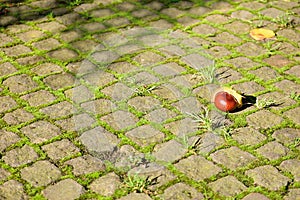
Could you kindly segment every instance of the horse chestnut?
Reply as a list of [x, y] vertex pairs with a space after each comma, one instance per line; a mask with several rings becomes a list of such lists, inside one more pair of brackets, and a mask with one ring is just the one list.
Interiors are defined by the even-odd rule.
[[222, 88], [222, 89], [216, 92], [214, 96], [214, 103], [216, 107], [220, 110], [224, 112], [230, 112], [236, 109], [237, 108], [242, 106], [242, 96], [232, 89], [230, 88]]

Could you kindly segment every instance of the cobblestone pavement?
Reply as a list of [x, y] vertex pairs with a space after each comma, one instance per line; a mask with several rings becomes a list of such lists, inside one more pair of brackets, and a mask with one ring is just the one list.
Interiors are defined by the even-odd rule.
[[[300, 200], [300, 194], [300, 6], [298, 1], [171, 1], [133, 1], [96, 0], [92, 1], [24, 0], [16, 3], [2, 2], [0, 21], [1, 26], [0, 43], [0, 199], [47, 199], [51, 200], [94, 199], [146, 200], [151, 199], [195, 199], [228, 199], [261, 200], [269, 199]], [[222, 86], [231, 86], [245, 96], [243, 107], [232, 113], [224, 113], [217, 110], [211, 100], [214, 92]], [[261, 27], [272, 30], [277, 34], [274, 38], [258, 41], [249, 36], [250, 30]]]

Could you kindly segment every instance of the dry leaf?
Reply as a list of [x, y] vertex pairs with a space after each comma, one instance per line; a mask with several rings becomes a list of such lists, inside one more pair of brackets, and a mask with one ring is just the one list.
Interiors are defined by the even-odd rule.
[[275, 33], [271, 30], [260, 28], [256, 29], [252, 29], [250, 32], [250, 36], [256, 40], [262, 40], [274, 37], [275, 35]]

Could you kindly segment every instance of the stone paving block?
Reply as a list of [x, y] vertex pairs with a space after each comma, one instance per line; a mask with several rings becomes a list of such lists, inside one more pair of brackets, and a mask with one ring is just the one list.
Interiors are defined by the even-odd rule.
[[46, 22], [39, 24], [37, 24], [37, 27], [41, 28], [42, 30], [47, 31], [53, 34], [55, 34], [67, 28], [66, 27], [66, 26], [63, 25], [55, 21], [49, 21], [51, 22]]
[[259, 132], [259, 131], [254, 128], [248, 127], [242, 127], [244, 128], [239, 128], [233, 131], [232, 138], [238, 142], [239, 144], [244, 145], [256, 145], [262, 142], [267, 139], [267, 137]]
[[19, 141], [20, 139], [20, 137], [16, 134], [12, 132], [9, 132], [4, 130], [0, 130], [0, 152], [1, 152], [11, 145]]
[[32, 69], [31, 70], [35, 73], [40, 76], [48, 75], [56, 73], [59, 73], [63, 72], [63, 69], [59, 66], [53, 63], [44, 63], [42, 64], [41, 64], [36, 67], [35, 67]]
[[62, 24], [68, 26], [74, 24], [74, 23], [83, 21], [82, 16], [77, 13], [69, 13], [65, 14], [61, 16], [56, 17], [56, 20]]
[[17, 38], [18, 36], [22, 41], [27, 42], [34, 40], [36, 40], [42, 38], [46, 36], [46, 34], [41, 31], [37, 30], [29, 30], [29, 31], [22, 33], [17, 34]]
[[81, 51], [82, 52], [86, 53], [91, 51], [95, 49], [95, 48], [98, 44], [95, 42], [91, 40], [81, 40], [79, 41], [74, 42], [73, 41], [72, 46], [75, 48]]
[[[93, 99], [95, 95], [94, 94], [94, 93], [85, 86], [83, 85], [79, 85], [64, 92], [66, 96], [67, 97], [72, 100], [72, 101], [76, 103], [80, 103]], [[75, 79], [75, 85], [77, 81]]]
[[104, 9], [98, 9], [91, 11], [91, 16], [93, 17], [100, 18], [109, 16], [113, 14], [114, 14], [110, 9], [106, 8]]
[[15, 180], [10, 180], [0, 185], [0, 196], [1, 198], [9, 200], [9, 199], [14, 200], [26, 200], [30, 198], [25, 194], [23, 187], [23, 185], [19, 182]]
[[76, 199], [80, 197], [80, 195], [84, 193], [84, 188], [79, 184], [75, 181], [71, 179], [65, 179], [53, 185], [48, 186], [47, 188], [42, 191], [43, 196], [50, 200], [57, 200], [66, 199], [71, 200]]
[[60, 33], [60, 37], [63, 41], [67, 42], [71, 42], [82, 37], [82, 32], [80, 30], [77, 29], [73, 30], [67, 31]]
[[289, 95], [293, 92], [299, 93], [300, 91], [299, 86], [300, 85], [292, 81], [288, 80], [283, 80], [274, 84], [275, 87], [279, 88], [279, 90], [283, 91], [284, 94]]
[[184, 96], [183, 94], [178, 88], [171, 84], [167, 83], [167, 84], [160, 85], [159, 87], [152, 91], [152, 93], [164, 99], [172, 101], [173, 100], [177, 100], [179, 98]]
[[119, 110], [99, 118], [109, 124], [113, 129], [118, 130], [124, 129], [130, 126], [131, 126], [135, 125], [138, 121], [138, 118], [134, 115], [132, 113], [125, 111]]
[[12, 38], [7, 35], [3, 33], [0, 34], [0, 39], [1, 43], [0, 41], [0, 46], [3, 46], [7, 44], [12, 42], [14, 40]]
[[293, 30], [289, 29], [285, 29], [283, 30], [278, 30], [280, 31], [276, 32], [276, 35], [284, 37], [291, 41], [296, 42], [294, 43], [299, 43], [300, 39], [300, 37], [298, 33]]
[[15, 60], [21, 65], [27, 65], [32, 66], [38, 63], [39, 62], [41, 62], [45, 60], [45, 58], [41, 56], [33, 55], [34, 56], [21, 57]]
[[131, 193], [127, 195], [118, 199], [119, 200], [151, 200], [151, 199], [147, 194], [141, 193]]
[[176, 184], [171, 186], [167, 188], [162, 196], [163, 199], [168, 200], [175, 200], [186, 199], [184, 200], [191, 199], [198, 199], [196, 200], [204, 199], [204, 196], [194, 188], [184, 183], [178, 183]]
[[172, 118], [176, 116], [176, 113], [173, 112], [165, 108], [159, 108], [159, 109], [151, 111], [151, 112], [146, 115], [145, 114], [145, 119], [146, 119], [152, 122], [158, 123], [162, 123], [168, 119]]
[[270, 199], [263, 195], [259, 193], [251, 193], [249, 194], [242, 199], [243, 200], [270, 200]]
[[193, 113], [197, 113], [201, 112], [202, 107], [203, 108], [202, 104], [198, 101], [196, 97], [188, 97], [183, 99], [182, 99], [177, 102], [173, 104], [172, 105], [177, 108], [177, 110], [181, 112], [183, 114]]
[[199, 69], [209, 66], [213, 64], [213, 61], [210, 59], [199, 54], [195, 53], [191, 54], [190, 54], [181, 58], [182, 61], [185, 62], [188, 66], [193, 68], [197, 70], [201, 70]]
[[64, 163], [66, 165], [71, 165], [73, 169], [72, 170], [73, 174], [76, 176], [84, 175], [105, 170], [105, 166], [103, 162], [99, 159], [95, 157], [88, 155], [83, 155], [85, 156], [78, 157], [70, 160]]
[[173, 62], [171, 63], [169, 63], [157, 66], [153, 68], [154, 71], [159, 74], [163, 76], [174, 76], [178, 75], [186, 70], [184, 69], [186, 68], [184, 68]]
[[296, 102], [296, 101], [290, 98], [287, 98], [287, 96], [280, 92], [270, 92], [272, 93], [267, 93], [259, 96], [257, 97], [257, 101], [266, 100], [272, 100], [276, 101], [275, 104], [276, 105], [271, 106], [272, 109], [277, 110], [283, 109], [283, 108], [294, 105]]
[[237, 68], [247, 69], [255, 67], [259, 65], [259, 63], [257, 63], [246, 57], [238, 57], [228, 60], [225, 61], [225, 62], [236, 67]]
[[153, 154], [152, 154], [157, 160], [171, 163], [177, 160], [178, 160], [185, 155], [186, 152], [187, 154], [188, 149], [182, 144], [175, 140], [171, 140], [169, 141], [155, 146]]
[[276, 168], [269, 165], [263, 165], [265, 166], [260, 166], [250, 170], [246, 171], [246, 175], [251, 177], [254, 181], [254, 183], [258, 185], [266, 188], [270, 190], [278, 190], [283, 187], [287, 185], [290, 180], [290, 179], [282, 175]]
[[63, 101], [56, 104], [40, 109], [41, 112], [49, 116], [53, 119], [54, 118], [58, 118], [67, 116], [72, 114], [76, 111], [75, 110], [74, 106], [70, 103], [66, 101]]
[[161, 107], [160, 101], [159, 100], [149, 96], [138, 96], [133, 98], [128, 101], [128, 105], [132, 106], [133, 107], [139, 111], [142, 112], [149, 112], [157, 108]]
[[7, 62], [0, 64], [0, 76], [3, 76], [11, 74], [17, 71], [17, 70], [10, 62]]
[[26, 46], [22, 45], [18, 45], [14, 46], [2, 49], [6, 55], [14, 57], [12, 56], [18, 56], [30, 53], [31, 52], [32, 52], [30, 48]]
[[12, 76], [8, 78], [4, 81], [3, 80], [3, 85], [7, 86], [10, 91], [10, 92], [17, 93], [22, 93], [33, 89], [37, 87], [38, 86], [37, 83], [32, 80], [31, 77], [25, 74], [20, 74], [22, 75], [18, 75]]
[[[134, 57], [133, 60], [137, 62], [142, 66], [144, 67], [152, 65], [154, 65], [154, 64], [163, 60], [163, 57], [155, 53], [151, 52], [143, 52], [145, 53], [141, 53]], [[144, 37], [146, 37], [145, 35]]]
[[211, 162], [205, 159], [204, 157], [193, 155], [185, 159], [180, 160], [175, 166], [176, 168], [190, 178], [199, 181], [203, 180], [219, 173], [223, 170], [222, 169]]
[[161, 132], [153, 128], [149, 125], [144, 125], [136, 128], [127, 132], [125, 135], [131, 139], [133, 141], [139, 145], [143, 147], [154, 143], [158, 143], [162, 141], [164, 138], [164, 134]]
[[[88, 83], [95, 87], [102, 87], [116, 80], [113, 75], [107, 72], [101, 71], [100, 70], [92, 73], [88, 74], [84, 76], [83, 75], [83, 80], [84, 80]], [[99, 78], [100, 77], [102, 78]]]
[[291, 119], [297, 124], [300, 124], [300, 117], [299, 119], [300, 113], [300, 107], [296, 107], [296, 108], [290, 110], [286, 112], [285, 113], [286, 116]]
[[247, 121], [249, 125], [255, 128], [259, 127], [262, 128], [269, 128], [276, 125], [280, 124], [283, 120], [284, 119], [279, 116], [274, 114], [269, 111], [263, 110], [261, 110], [246, 117]]
[[116, 153], [118, 143], [120, 142], [118, 138], [113, 134], [105, 130], [105, 129], [101, 127], [97, 127], [95, 128], [85, 132], [79, 137], [79, 141], [86, 147], [90, 154], [91, 154], [103, 161], [106, 160], [112, 161], [116, 159], [114, 153]]
[[277, 78], [278, 76], [279, 78], [279, 74], [274, 70], [268, 67], [264, 67], [260, 68], [249, 72], [255, 75], [261, 79], [265, 81], [273, 80]]
[[265, 88], [259, 84], [253, 81], [249, 81], [251, 82], [247, 82], [239, 83], [235, 85], [233, 85], [233, 88], [236, 90], [241, 92], [242, 93], [251, 95], [252, 94], [259, 92], [264, 91]]
[[250, 12], [246, 10], [237, 10], [239, 11], [235, 11], [231, 13], [231, 17], [234, 18], [240, 19], [246, 21], [253, 19], [256, 16], [254, 15]]
[[56, 166], [52, 164], [48, 161], [38, 161], [32, 165], [28, 167], [23, 168], [21, 171], [21, 177], [27, 181], [35, 187], [45, 186], [59, 179], [62, 175], [60, 171]]
[[284, 72], [287, 74], [289, 74], [297, 77], [300, 78], [300, 65], [297, 65], [292, 67], [288, 70]]
[[128, 99], [134, 94], [135, 90], [122, 83], [117, 82], [119, 83], [117, 83], [107, 87], [100, 91], [107, 95], [111, 97], [113, 100], [120, 101], [127, 99]]
[[[222, 45], [227, 45], [225, 44], [229, 45], [236, 44], [241, 42], [243, 41], [239, 38], [227, 32], [223, 32], [216, 35], [216, 36], [212, 38], [213, 41], [221, 44]], [[237, 48], [239, 48], [238, 46]]]
[[64, 140], [54, 142], [43, 146], [41, 147], [43, 151], [45, 151], [49, 158], [55, 161], [58, 161], [63, 158], [78, 154], [81, 151], [75, 145], [68, 140], [66, 139], [62, 139]]
[[0, 168], [0, 181], [3, 181], [4, 180], [12, 174], [6, 170], [2, 168]]
[[35, 106], [33, 107], [41, 106], [41, 105], [50, 103], [57, 99], [56, 98], [56, 97], [48, 91], [46, 90], [40, 90], [38, 91], [24, 95], [21, 98], [29, 103], [30, 106]]
[[271, 160], [279, 159], [280, 158], [287, 155], [289, 151], [290, 150], [279, 143], [275, 141], [274, 141], [266, 144], [258, 149], [257, 150], [258, 153]]
[[133, 79], [135, 84], [140, 85], [144, 85], [153, 84], [159, 81], [159, 80], [160, 79], [155, 76], [147, 72], [140, 72], [135, 75], [129, 78], [132, 79]]
[[212, 188], [213, 191], [223, 196], [230, 197], [232, 197], [246, 190], [247, 189], [245, 185], [239, 181], [233, 176], [230, 175], [222, 178], [221, 178], [214, 182], [208, 184], [208, 186]]
[[78, 57], [78, 54], [74, 51], [70, 49], [66, 48], [62, 48], [62, 49], [55, 50], [48, 53], [48, 57], [49, 56], [52, 58], [60, 60], [64, 62], [65, 62], [69, 61]]
[[300, 194], [300, 189], [290, 189], [290, 190], [287, 195], [282, 199], [286, 200], [297, 200], [299, 198]]
[[114, 103], [109, 100], [105, 99], [98, 99], [96, 100], [95, 100], [87, 102], [81, 104], [81, 106], [84, 110], [92, 113], [101, 115], [106, 114], [112, 112], [112, 110], [116, 107]]
[[289, 159], [291, 160], [286, 160], [281, 163], [279, 167], [282, 170], [290, 172], [294, 177], [295, 181], [298, 182], [300, 181], [300, 167], [299, 169], [300, 164], [300, 160], [296, 159]]
[[262, 46], [258, 45], [255, 43], [251, 42], [247, 42], [242, 45], [237, 47], [236, 50], [237, 51], [245, 55], [246, 56], [250, 56], [255, 57], [263, 54], [267, 52], [266, 51]]
[[44, 39], [44, 40], [32, 43], [33, 46], [39, 50], [45, 50], [47, 51], [58, 48], [60, 45], [61, 47], [61, 43], [57, 40], [53, 38], [47, 38], [49, 39]]
[[291, 64], [292, 61], [287, 58], [287, 57], [280, 55], [271, 55], [273, 56], [264, 59], [263, 61], [265, 62], [271, 66], [278, 68], [281, 68], [287, 65]]
[[196, 122], [190, 118], [184, 118], [184, 119], [172, 122], [165, 125], [165, 128], [169, 130], [175, 135], [179, 137], [183, 137], [193, 133], [197, 131], [198, 130]]
[[281, 16], [285, 14], [284, 11], [279, 10], [275, 8], [268, 8], [266, 9], [265, 9], [260, 12], [261, 14], [270, 18], [274, 18], [273, 19], [277, 17]]
[[216, 58], [222, 58], [230, 55], [232, 53], [224, 47], [218, 46], [214, 46], [216, 47], [213, 47], [207, 50], [207, 53], [212, 56]]
[[117, 18], [113, 18], [105, 21], [104, 23], [108, 25], [110, 27], [117, 27], [124, 26], [130, 24], [130, 20], [124, 17], [115, 17]]
[[114, 173], [110, 173], [100, 177], [92, 182], [89, 187], [92, 191], [97, 193], [103, 196], [109, 196], [113, 195], [116, 190], [120, 187], [121, 183], [120, 178]]
[[86, 33], [87, 32], [88, 32], [92, 33], [103, 30], [107, 27], [102, 23], [96, 22], [90, 22], [92, 23], [87, 23], [82, 26], [82, 27]]
[[277, 130], [273, 133], [272, 137], [276, 139], [276, 141], [277, 141], [285, 145], [291, 144], [295, 140], [298, 138], [300, 138], [300, 131], [299, 129], [289, 128], [282, 128], [284, 129]]
[[21, 109], [14, 110], [13, 112], [7, 113], [6, 113], [2, 119], [8, 124], [11, 125], [16, 125], [22, 123], [27, 122], [34, 119], [34, 116], [30, 113], [25, 110], [20, 108]]
[[8, 164], [13, 167], [17, 167], [21, 165], [27, 164], [33, 162], [38, 159], [39, 156], [38, 155], [34, 150], [34, 149], [26, 144], [22, 147], [11, 150], [5, 154], [2, 159]]
[[242, 78], [242, 75], [238, 72], [228, 67], [223, 67], [216, 70], [216, 78], [217, 78], [219, 82], [223, 84], [232, 82], [238, 80]]
[[50, 139], [60, 134], [61, 133], [60, 129], [56, 126], [46, 121], [37, 121], [20, 129], [22, 133], [28, 137], [32, 143], [38, 144], [39, 143], [45, 142]]
[[83, 129], [85, 129], [92, 126], [96, 122], [94, 118], [85, 113], [81, 114], [75, 115], [69, 118], [56, 121], [55, 120], [55, 124], [59, 125], [61, 127], [65, 130], [70, 131], [79, 131]]
[[237, 168], [246, 166], [247, 165], [256, 159], [253, 155], [247, 152], [243, 151], [237, 147], [233, 147], [235, 146], [228, 148], [219, 150], [212, 154], [210, 156], [215, 163], [221, 164], [228, 168], [233, 170]]
[[12, 98], [8, 96], [1, 96], [0, 99], [0, 113], [3, 113], [11, 109], [16, 107], [17, 105], [16, 101]]

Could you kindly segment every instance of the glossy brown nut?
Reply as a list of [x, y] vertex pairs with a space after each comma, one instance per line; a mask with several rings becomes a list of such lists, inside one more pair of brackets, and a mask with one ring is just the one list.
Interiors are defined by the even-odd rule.
[[230, 112], [234, 110], [238, 105], [238, 103], [234, 96], [226, 92], [222, 91], [216, 93], [214, 97], [214, 103], [216, 107], [220, 110], [224, 112]]

